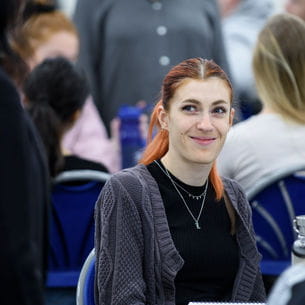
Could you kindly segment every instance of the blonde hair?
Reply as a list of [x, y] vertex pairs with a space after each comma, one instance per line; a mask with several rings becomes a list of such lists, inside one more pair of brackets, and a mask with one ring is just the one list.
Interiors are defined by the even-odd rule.
[[[12, 46], [17, 53], [25, 60], [27, 60], [34, 56], [36, 49], [42, 45], [50, 39], [50, 37], [59, 32], [65, 31], [74, 35], [78, 38], [77, 29], [73, 23], [65, 14], [58, 10], [54, 9], [53, 11], [41, 13], [37, 12], [33, 14], [26, 20], [24, 24], [20, 30], [14, 38], [12, 42]], [[48, 1], [38, 0], [33, 3], [40, 4], [48, 4]]]
[[253, 57], [253, 69], [258, 93], [263, 103], [274, 111], [280, 114], [285, 119], [299, 123], [305, 124], [305, 50], [305, 24], [303, 20], [295, 16], [288, 14], [279, 14], [270, 18], [270, 19], [259, 34]]

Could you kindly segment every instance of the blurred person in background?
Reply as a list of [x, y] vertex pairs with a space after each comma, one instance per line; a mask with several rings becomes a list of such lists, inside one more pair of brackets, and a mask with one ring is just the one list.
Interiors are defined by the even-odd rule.
[[274, 10], [273, 5], [273, 0], [218, 0], [222, 19], [222, 26], [225, 46], [227, 54], [229, 66], [232, 76], [235, 92], [235, 96], [239, 103], [243, 120], [261, 110], [261, 103], [258, 98], [254, 80], [251, 62], [252, 62], [252, 55], [259, 32], [266, 22]]
[[299, 168], [305, 165], [305, 125], [305, 54], [304, 50], [305, 42], [305, 24], [303, 20], [296, 16], [287, 13], [273, 16], [262, 29], [258, 37], [253, 56], [253, 67], [257, 90], [263, 105], [262, 111], [246, 120], [233, 126], [229, 133], [222, 151], [218, 159], [218, 166], [220, 173], [224, 176], [237, 180], [248, 194], [258, 181], [262, 183], [269, 180], [272, 176], [278, 174], [285, 168]]
[[24, 0], [1, 0], [0, 21], [0, 150], [0, 260], [1, 267], [0, 278], [0, 305], [27, 305], [31, 304], [44, 305], [43, 291], [47, 261], [48, 227], [49, 183], [46, 162], [42, 144], [31, 121], [26, 114], [21, 104], [20, 97], [14, 83], [20, 83], [26, 73], [26, 66], [19, 57], [11, 49], [9, 39], [13, 36], [18, 20], [17, 16], [22, 15]]
[[[32, 0], [27, 3], [24, 13], [24, 23], [21, 29], [17, 33], [13, 42], [13, 47], [32, 69], [44, 59], [57, 56], [63, 56], [75, 63], [78, 56], [79, 44], [78, 33], [72, 21], [62, 12], [56, 9], [52, 1], [44, 0]], [[67, 132], [62, 140], [65, 148], [72, 153], [81, 157], [97, 162], [104, 163], [110, 172], [114, 172], [120, 169], [120, 152], [117, 137], [109, 139], [102, 121], [95, 106], [89, 96], [73, 128]], [[117, 135], [115, 124], [113, 127], [113, 134]]]
[[286, 0], [285, 4], [285, 8], [287, 12], [295, 15], [299, 17], [304, 20], [305, 20], [305, 0]]
[[165, 1], [157, 0], [78, 0], [75, 11], [74, 19], [80, 33], [80, 50], [79, 63], [86, 70], [95, 103], [109, 133], [111, 120], [116, 117], [120, 106], [124, 104], [137, 105], [139, 101], [144, 101], [151, 106], [156, 99], [164, 76], [171, 67], [185, 59], [196, 56], [214, 60], [218, 64], [228, 73], [228, 66], [225, 53], [218, 9], [216, 0], [194, 0], [190, 2], [185, 0]]
[[73, 64], [63, 57], [48, 58], [35, 67], [28, 76], [25, 81], [23, 92], [25, 96], [25, 103], [28, 110], [44, 143], [48, 158], [49, 166], [49, 171], [52, 177], [55, 177], [59, 172], [67, 170], [84, 169], [89, 169], [107, 172], [107, 169], [102, 164], [85, 159], [72, 154], [61, 145], [63, 136], [73, 125], [77, 121], [89, 92], [85, 78], [77, 68]]

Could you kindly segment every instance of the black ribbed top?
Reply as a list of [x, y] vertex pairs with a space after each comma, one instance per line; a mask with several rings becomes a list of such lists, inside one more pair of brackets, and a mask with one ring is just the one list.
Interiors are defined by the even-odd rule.
[[[187, 210], [181, 198], [169, 179], [161, 170], [157, 164], [152, 163], [147, 166], [149, 171], [155, 179], [157, 181], [164, 204], [168, 222], [173, 241], [179, 253], [185, 262], [183, 267], [178, 273], [175, 280], [176, 292], [176, 305], [184, 305], [191, 301], [221, 301], [230, 300], [239, 261], [238, 256], [238, 248], [235, 236], [230, 235], [230, 221], [224, 201], [215, 201], [215, 193], [212, 186], [209, 185], [204, 207], [199, 222], [201, 229], [197, 230], [194, 221]], [[202, 199], [197, 200], [189, 197], [186, 192], [178, 188], [196, 219], [202, 203]], [[180, 185], [189, 192], [195, 195], [201, 194], [204, 190], [204, 186], [197, 187], [188, 185], [184, 183], [172, 175], [172, 178]], [[162, 167], [162, 162], [158, 162]]]

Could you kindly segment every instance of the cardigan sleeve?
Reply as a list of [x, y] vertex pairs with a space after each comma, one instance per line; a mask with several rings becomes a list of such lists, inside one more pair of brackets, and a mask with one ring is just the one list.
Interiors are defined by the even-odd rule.
[[123, 304], [136, 305], [145, 304], [145, 294], [146, 286], [143, 275], [144, 243], [142, 229], [141, 218], [137, 208], [131, 197], [120, 181], [113, 176], [104, 187], [98, 200], [95, 213], [96, 230], [95, 243], [96, 259], [95, 290], [95, 301], [97, 305], [118, 305]]
[[244, 192], [240, 186], [236, 183], [239, 193], [239, 200], [243, 203], [244, 209], [244, 214], [250, 235], [250, 237], [255, 247], [255, 254], [253, 254], [254, 257], [258, 257], [258, 259], [253, 259], [253, 264], [257, 265], [257, 270], [252, 291], [251, 295], [250, 296], [249, 301], [254, 302], [265, 302], [266, 298], [266, 294], [264, 285], [261, 272], [259, 263], [261, 259], [261, 255], [258, 251], [256, 244], [255, 233], [253, 225], [252, 216], [252, 210], [247, 198]]

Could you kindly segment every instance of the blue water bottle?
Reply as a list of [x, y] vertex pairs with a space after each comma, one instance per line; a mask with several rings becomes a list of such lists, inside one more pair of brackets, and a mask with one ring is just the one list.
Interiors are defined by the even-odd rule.
[[142, 111], [139, 107], [127, 105], [124, 105], [119, 108], [118, 116], [120, 119], [120, 138], [121, 144], [122, 164], [122, 168], [126, 168], [134, 166], [138, 161], [145, 143], [144, 139], [142, 137], [139, 126], [140, 118]]

